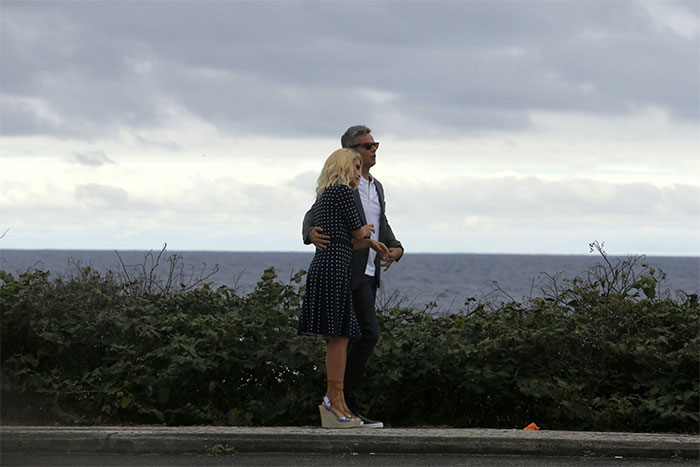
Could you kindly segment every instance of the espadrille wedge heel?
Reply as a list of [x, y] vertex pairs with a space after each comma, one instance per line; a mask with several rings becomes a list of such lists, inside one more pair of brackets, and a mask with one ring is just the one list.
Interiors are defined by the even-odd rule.
[[349, 418], [345, 416], [337, 417], [335, 415], [330, 409], [331, 405], [327, 397], [324, 397], [324, 401], [319, 407], [321, 419], [321, 424], [323, 428], [353, 428], [358, 427], [362, 424], [359, 419]]
[[[349, 413], [344, 407], [343, 382], [330, 380], [328, 382], [329, 387], [335, 389], [335, 394], [331, 400], [325, 395], [322, 403], [319, 407], [321, 417], [322, 427], [327, 428], [350, 428], [359, 427], [362, 423], [360, 419]], [[335, 412], [331, 411], [331, 407], [336, 408]], [[337, 416], [335, 413], [340, 413], [343, 415]]]

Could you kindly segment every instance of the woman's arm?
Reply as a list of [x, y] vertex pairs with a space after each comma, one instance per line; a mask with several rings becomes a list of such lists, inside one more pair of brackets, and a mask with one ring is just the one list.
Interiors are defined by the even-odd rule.
[[373, 233], [375, 229], [373, 224], [366, 224], [359, 229], [351, 231], [351, 236], [353, 240], [359, 240], [371, 237], [369, 236]]
[[372, 239], [352, 239], [353, 246], [353, 250], [355, 250], [367, 248], [371, 248], [376, 251], [381, 260], [387, 261], [390, 253], [388, 248], [382, 243]]

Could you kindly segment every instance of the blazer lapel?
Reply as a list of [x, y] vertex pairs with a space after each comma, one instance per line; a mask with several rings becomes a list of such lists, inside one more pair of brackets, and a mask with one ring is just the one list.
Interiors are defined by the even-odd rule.
[[385, 206], [384, 197], [383, 187], [381, 183], [375, 178], [374, 177], [374, 181], [377, 191], [380, 204], [381, 214], [382, 215], [384, 215]]

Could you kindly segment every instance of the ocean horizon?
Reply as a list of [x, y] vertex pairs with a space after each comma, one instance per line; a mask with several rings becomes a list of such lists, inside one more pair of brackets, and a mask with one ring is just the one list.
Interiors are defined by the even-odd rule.
[[[542, 296], [542, 288], [550, 278], [557, 277], [558, 281], [584, 276], [591, 267], [604, 260], [600, 254], [578, 255], [551, 255], [487, 253], [408, 253], [382, 276], [382, 285], [378, 292], [378, 304], [398, 303], [419, 308], [435, 302], [437, 311], [453, 312], [463, 307], [465, 301], [471, 297], [482, 299], [505, 297], [518, 301], [528, 297]], [[286, 251], [250, 251], [164, 250], [158, 270], [161, 275], [168, 270], [168, 258], [177, 255], [181, 280], [186, 281], [211, 274], [218, 266], [217, 271], [205, 280], [216, 286], [223, 285], [234, 288], [241, 295], [252, 292], [266, 268], [274, 267], [280, 281], [287, 284], [298, 270], [307, 270], [314, 252]], [[33, 268], [49, 271], [55, 277], [76, 272], [76, 268], [88, 266], [102, 273], [110, 270], [119, 273], [152, 267], [161, 250], [121, 250], [1, 249], [0, 254], [0, 269], [15, 274]], [[660, 284], [661, 290], [673, 294], [679, 291], [696, 294], [700, 288], [700, 256], [644, 256], [640, 264], [647, 264], [666, 273], [666, 280]], [[609, 256], [612, 263], [630, 256]]]

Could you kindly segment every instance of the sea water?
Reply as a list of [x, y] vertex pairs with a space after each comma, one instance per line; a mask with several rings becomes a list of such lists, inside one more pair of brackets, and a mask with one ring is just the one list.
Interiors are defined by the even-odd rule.
[[[589, 269], [603, 259], [599, 254], [579, 255], [458, 254], [407, 253], [382, 276], [382, 286], [378, 292], [378, 301], [382, 304], [399, 302], [404, 305], [420, 308], [435, 303], [439, 312], [452, 312], [461, 309], [470, 297], [478, 299], [494, 298], [520, 300], [529, 297], [542, 296], [550, 278], [557, 277], [560, 284], [564, 278], [584, 277]], [[281, 282], [288, 283], [296, 272], [307, 269], [313, 257], [313, 252], [287, 252], [167, 251], [162, 254], [155, 273], [162, 277], [168, 273], [168, 258], [177, 255], [183, 283], [192, 282], [213, 274], [205, 280], [216, 286], [223, 285], [234, 287], [240, 296], [253, 291], [264, 270], [273, 266]], [[37, 268], [48, 271], [54, 276], [69, 274], [81, 267], [89, 266], [100, 272], [109, 271], [135, 273], [153, 268], [160, 251], [69, 250], [0, 250], [0, 269], [13, 273], [25, 271], [29, 268]], [[659, 257], [645, 257], [639, 264], [647, 264], [666, 273], [666, 279], [660, 286], [673, 295], [679, 290], [689, 293], [697, 293], [700, 286], [700, 257]], [[608, 257], [613, 264], [624, 257]]]

